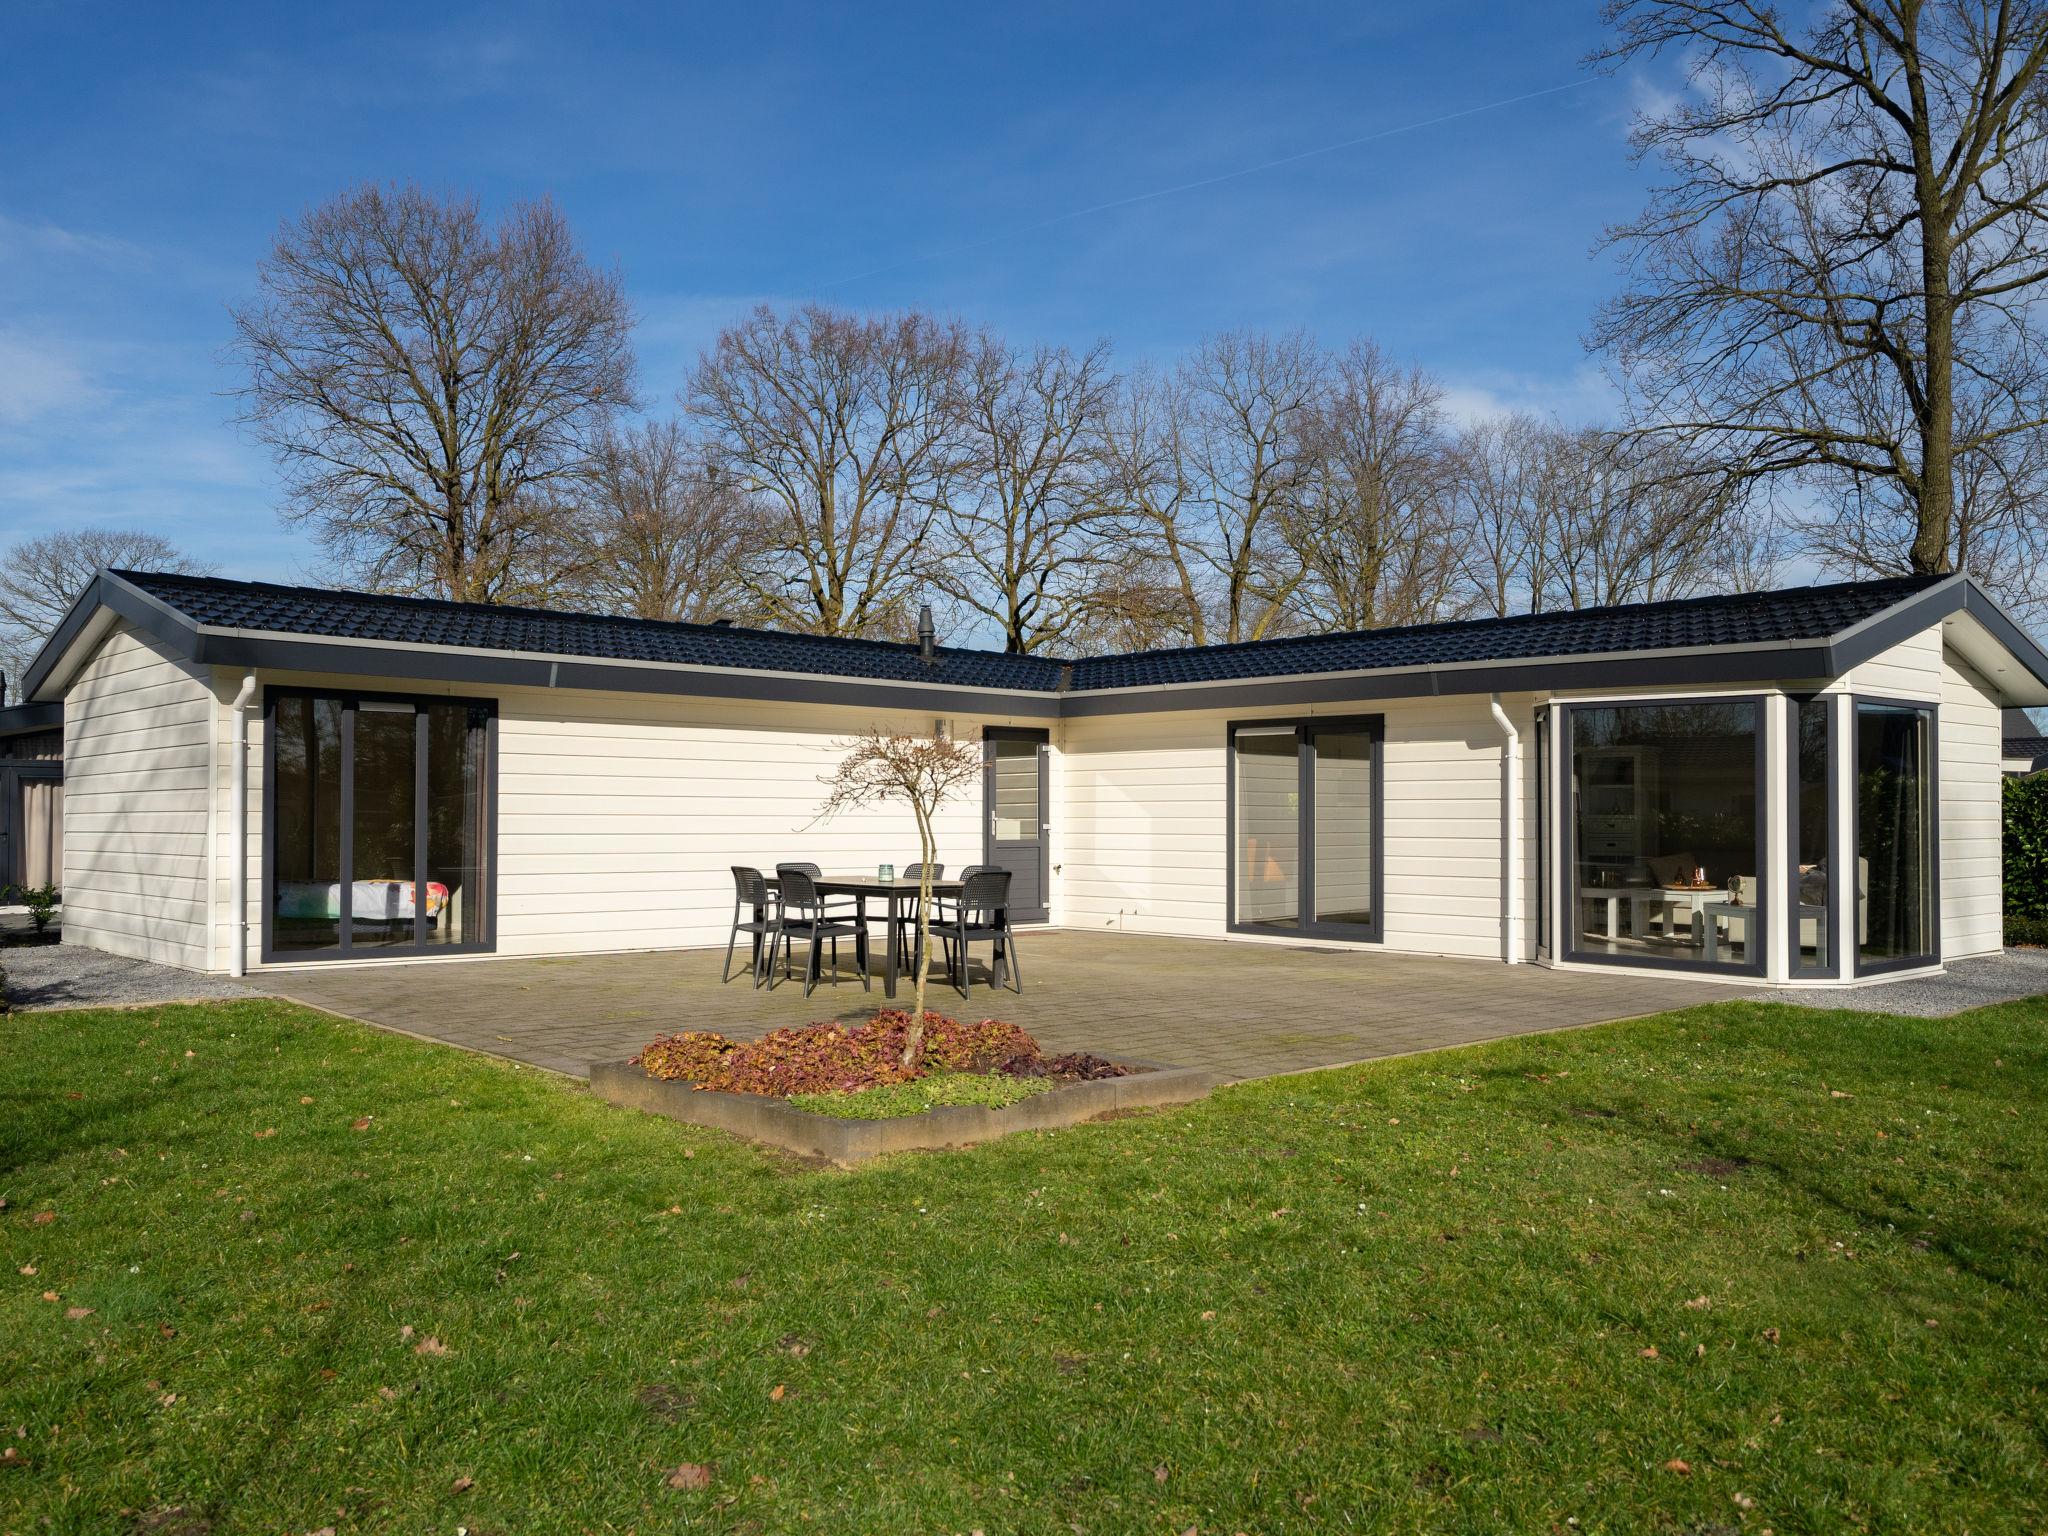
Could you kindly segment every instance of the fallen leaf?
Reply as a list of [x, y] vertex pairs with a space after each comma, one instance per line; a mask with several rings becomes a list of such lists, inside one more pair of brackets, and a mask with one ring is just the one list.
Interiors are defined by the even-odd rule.
[[696, 1491], [708, 1488], [712, 1480], [712, 1468], [703, 1464], [685, 1463], [674, 1468], [667, 1476], [666, 1483], [669, 1488], [687, 1491]]
[[174, 1338], [178, 1332], [172, 1325], [166, 1324], [159, 1324], [159, 1332], [162, 1337], [166, 1339]]
[[1647, 1346], [1639, 1351], [1639, 1357], [1648, 1360], [1654, 1360], [1660, 1357], [1656, 1346]]
[[253, 1133], [254, 1139], [267, 1139], [275, 1136], [277, 1132], [275, 1128], [267, 1128]]
[[55, 1302], [61, 1299], [59, 1294], [53, 1290], [47, 1290], [42, 1293], [41, 1299], [46, 1302]]
[[32, 1264], [23, 1264], [19, 1269], [19, 1273], [25, 1276], [33, 1276], [38, 1272], [36, 1266]]
[[415, 1330], [412, 1325], [406, 1324], [401, 1326], [400, 1333], [401, 1342], [409, 1341], [415, 1336]]
[[1686, 1310], [1704, 1310], [1711, 1306], [1710, 1298], [1704, 1294], [1682, 1303]]
[[0, 1451], [0, 1465], [17, 1466], [27, 1466], [26, 1458], [22, 1457], [16, 1448], [12, 1446], [8, 1446]]
[[778, 1402], [782, 1400], [785, 1394], [785, 1386], [779, 1383], [770, 1390], [769, 1396], [771, 1401]]
[[414, 1351], [416, 1355], [439, 1357], [447, 1355], [450, 1351], [437, 1337], [429, 1336], [417, 1343]]
[[1837, 1099], [1848, 1099], [1853, 1097], [1853, 1094], [1839, 1090], [1830, 1090], [1830, 1097]]
[[45, 1210], [36, 1213], [32, 1219], [34, 1225], [45, 1225], [54, 1222], [57, 1213], [53, 1210]]
[[1775, 1327], [1768, 1327], [1763, 1330], [1761, 1335], [1765, 1342], [1774, 1345], [1779, 1342], [1779, 1330]]
[[1667, 1461], [1664, 1465], [1665, 1470], [1681, 1475], [1690, 1475], [1692, 1470], [1689, 1464], [1681, 1459], [1674, 1458]]
[[364, 1116], [352, 1121], [350, 1129], [358, 1132], [365, 1131], [370, 1128], [372, 1117]]
[[1749, 1510], [1755, 1507], [1754, 1499], [1741, 1492], [1736, 1492], [1731, 1495], [1732, 1502], [1740, 1509]]
[[315, 1102], [312, 1096], [302, 1095], [299, 1100], [300, 1105], [309, 1105]]
[[1216, 1311], [1212, 1310], [1204, 1310], [1200, 1315], [1201, 1321], [1214, 1321], [1217, 1315]]
[[1156, 1483], [1165, 1484], [1169, 1479], [1169, 1469], [1165, 1464], [1156, 1465], [1153, 1471], [1154, 1478]]
[[66, 1309], [65, 1316], [68, 1320], [80, 1320], [93, 1314], [94, 1309], [88, 1307], [75, 1305]]
[[178, 1394], [171, 1392], [165, 1392], [159, 1398], [160, 1404], [167, 1408], [174, 1405], [178, 1400]]
[[474, 1486], [474, 1479], [467, 1475], [456, 1477], [451, 1486], [451, 1491], [457, 1493], [466, 1492]]
[[379, 1386], [376, 1394], [385, 1401], [389, 1402], [396, 1401], [401, 1395], [398, 1390], [388, 1386]]

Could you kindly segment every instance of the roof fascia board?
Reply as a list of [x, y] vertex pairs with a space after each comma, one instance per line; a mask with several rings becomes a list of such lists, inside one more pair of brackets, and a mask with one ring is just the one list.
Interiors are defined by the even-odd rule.
[[37, 699], [54, 689], [58, 698], [83, 658], [73, 658], [76, 643], [105, 611], [165, 644], [174, 654], [191, 661], [200, 659], [200, 626], [188, 616], [104, 569], [88, 584], [40, 650], [23, 677], [21, 691], [24, 699]]
[[1986, 590], [1972, 580], [1965, 585], [1961, 606], [1964, 613], [1984, 628], [2031, 676], [2041, 689], [2048, 690], [2048, 652], [2025, 631]]
[[1056, 719], [1060, 700], [1053, 694], [907, 684], [826, 676], [515, 655], [443, 648], [337, 642], [205, 630], [199, 659], [207, 664], [453, 683], [465, 687], [560, 689], [744, 699], [909, 710], [945, 715], [996, 715]]
[[1316, 676], [1238, 680], [1231, 683], [1099, 690], [1064, 696], [1062, 716], [1077, 717], [1237, 707], [1254, 702], [1261, 707], [1351, 701], [1525, 691], [1769, 682], [1827, 676], [1828, 647], [1821, 643], [1719, 651], [1672, 651], [1591, 659], [1543, 659]]
[[1967, 577], [1957, 575], [1915, 594], [1829, 637], [1828, 646], [1831, 657], [1828, 675], [1837, 677], [1931, 627], [1963, 608], [1969, 584]]

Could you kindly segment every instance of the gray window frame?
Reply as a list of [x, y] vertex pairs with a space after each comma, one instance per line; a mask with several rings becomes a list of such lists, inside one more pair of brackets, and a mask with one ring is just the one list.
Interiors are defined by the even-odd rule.
[[[494, 953], [498, 910], [499, 710], [496, 699], [310, 686], [266, 686], [263, 701], [264, 730], [261, 847], [261, 930], [259, 956], [262, 964], [326, 963], [353, 960], [399, 960]], [[414, 872], [416, 885], [426, 863], [427, 706], [458, 706], [485, 711], [485, 828], [484, 915], [478, 938], [460, 943], [427, 945], [425, 903], [416, 899], [413, 942], [360, 952], [353, 948], [347, 895], [353, 878], [354, 729], [358, 704], [365, 702], [411, 704], [415, 709], [416, 753], [414, 763]], [[339, 880], [344, 893], [335, 946], [276, 950], [273, 932], [276, 885], [276, 704], [282, 698], [335, 699], [342, 703], [340, 818], [341, 823]]]
[[[1559, 952], [1566, 963], [1613, 966], [1634, 970], [1675, 970], [1690, 974], [1764, 977], [1767, 969], [1768, 932], [1773, 918], [1767, 877], [1770, 784], [1767, 711], [1772, 696], [1759, 694], [1733, 695], [1664, 695], [1566, 703], [1561, 706], [1560, 767], [1562, 798], [1559, 857], [1562, 906], [1558, 916]], [[1754, 869], [1757, 873], [1757, 912], [1744, 963], [1666, 957], [1599, 954], [1579, 948], [1582, 902], [1579, 895], [1577, 849], [1579, 786], [1575, 763], [1577, 715], [1598, 710], [1730, 704], [1748, 704], [1754, 711], [1756, 816]]]
[[[1230, 721], [1226, 730], [1226, 932], [1270, 938], [1305, 937], [1364, 943], [1383, 943], [1385, 920], [1385, 716], [1380, 714], [1243, 719]], [[1307, 911], [1314, 911], [1314, 752], [1309, 738], [1316, 731], [1365, 733], [1372, 741], [1371, 836], [1370, 840], [1372, 920], [1369, 924], [1322, 923], [1301, 917], [1292, 929], [1238, 922], [1236, 910], [1237, 845], [1236, 828], [1236, 743], [1239, 730], [1272, 730], [1291, 727], [1295, 734], [1297, 771], [1300, 905]]]
[[[1794, 982], [1838, 978], [1841, 973], [1842, 923], [1838, 921], [1842, 909], [1837, 886], [1846, 869], [1853, 886], [1853, 862], [1844, 857], [1850, 836], [1845, 830], [1839, 791], [1842, 745], [1834, 694], [1808, 694], [1788, 696], [1786, 800], [1787, 858], [1786, 871], [1788, 899], [1786, 921], [1788, 940], [1786, 975]], [[1814, 705], [1823, 708], [1827, 724], [1825, 805], [1827, 862], [1831, 873], [1828, 904], [1823, 927], [1826, 937], [1826, 952], [1810, 967], [1803, 967], [1799, 961], [1801, 812], [1799, 742], [1801, 710]], [[1852, 924], [1855, 916], [1853, 887], [1849, 905]]]

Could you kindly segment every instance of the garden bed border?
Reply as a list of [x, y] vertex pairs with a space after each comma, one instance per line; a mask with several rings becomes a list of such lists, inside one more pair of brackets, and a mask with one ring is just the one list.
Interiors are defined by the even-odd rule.
[[913, 1115], [877, 1120], [844, 1119], [801, 1110], [771, 1096], [698, 1089], [690, 1083], [652, 1078], [632, 1062], [600, 1061], [589, 1065], [590, 1088], [612, 1104], [718, 1130], [844, 1166], [896, 1151], [958, 1149], [1019, 1131], [1063, 1129], [1117, 1111], [1178, 1105], [1202, 1099], [1227, 1078], [1209, 1070], [1126, 1063], [1143, 1068], [1126, 1076], [1062, 1084], [1002, 1108], [974, 1105], [938, 1107]]

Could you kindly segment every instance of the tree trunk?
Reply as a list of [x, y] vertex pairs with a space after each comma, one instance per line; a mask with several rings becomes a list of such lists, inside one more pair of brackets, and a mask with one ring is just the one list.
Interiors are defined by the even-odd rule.
[[[929, 818], [923, 806], [913, 801], [920, 843], [921, 858], [918, 900], [918, 939], [912, 1022], [907, 1036], [901, 1065], [913, 1071], [920, 1065], [923, 1047], [926, 995], [930, 966], [930, 922], [933, 862], [936, 854], [935, 840]], [[892, 932], [886, 941], [893, 944], [896, 938]]]

